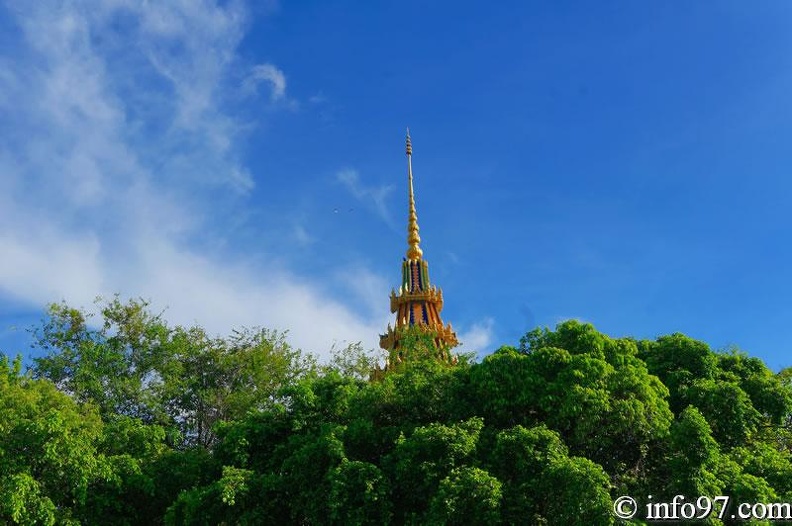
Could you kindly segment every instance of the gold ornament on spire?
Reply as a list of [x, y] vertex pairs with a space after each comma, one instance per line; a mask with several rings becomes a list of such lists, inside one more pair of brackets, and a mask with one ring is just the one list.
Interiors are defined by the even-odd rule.
[[408, 128], [406, 139], [406, 150], [408, 166], [408, 201], [409, 205], [408, 224], [408, 245], [407, 256], [402, 262], [402, 275], [398, 293], [392, 289], [390, 297], [390, 311], [396, 315], [395, 326], [388, 325], [387, 332], [380, 336], [380, 346], [388, 351], [387, 368], [407, 359], [410, 349], [402, 348], [402, 342], [408, 333], [412, 331], [431, 336], [438, 359], [450, 363], [456, 363], [456, 358], [448, 351], [460, 343], [450, 324], [444, 324], [440, 315], [443, 305], [443, 297], [442, 290], [430, 284], [428, 264], [423, 258], [423, 253], [420, 247], [420, 240], [413, 186], [413, 179], [411, 163], [412, 146]]
[[413, 187], [413, 178], [411, 164], [412, 147], [408, 127], [406, 138], [406, 150], [408, 169], [408, 201], [409, 205], [407, 230], [408, 234], [408, 243], [407, 258], [414, 261], [421, 259], [423, 254], [419, 245], [421, 240], [419, 233]]

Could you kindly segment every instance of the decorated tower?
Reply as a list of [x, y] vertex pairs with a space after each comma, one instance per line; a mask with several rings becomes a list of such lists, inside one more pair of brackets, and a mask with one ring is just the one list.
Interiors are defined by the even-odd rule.
[[444, 325], [440, 315], [443, 305], [442, 290], [430, 284], [428, 266], [421, 249], [419, 231], [413, 186], [413, 177], [411, 163], [412, 147], [408, 129], [406, 140], [406, 148], [408, 175], [408, 202], [407, 251], [402, 263], [401, 284], [397, 292], [392, 289], [390, 297], [390, 311], [396, 314], [395, 326], [388, 325], [387, 332], [380, 337], [380, 346], [388, 352], [388, 364], [394, 364], [402, 361], [406, 358], [404, 350], [400, 345], [406, 332], [413, 331], [430, 335], [438, 354], [438, 358], [445, 361], [454, 360], [447, 351], [459, 343], [450, 324]]

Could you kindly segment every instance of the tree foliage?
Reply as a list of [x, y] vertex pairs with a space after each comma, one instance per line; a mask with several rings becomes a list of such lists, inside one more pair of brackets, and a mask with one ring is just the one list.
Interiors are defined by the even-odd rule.
[[356, 344], [335, 350], [326, 365], [288, 344], [284, 333], [260, 329], [241, 330], [226, 338], [208, 336], [200, 327], [171, 327], [143, 301], [113, 299], [101, 305], [97, 319], [64, 304], [54, 305], [35, 334], [42, 354], [23, 375], [20, 362], [0, 362], [0, 522], [12, 524], [378, 524], [614, 524], [613, 499], [621, 494], [666, 501], [674, 496], [731, 495], [734, 502], [771, 502], [792, 500], [792, 372], [773, 373], [759, 360], [734, 349], [715, 353], [705, 344], [678, 333], [644, 341], [609, 337], [575, 320], [527, 333], [515, 346], [503, 346], [476, 364], [471, 359], [438, 360], [430, 339], [418, 333], [404, 340], [403, 361], [375, 375], [375, 356]]
[[288, 345], [285, 334], [264, 329], [247, 329], [236, 331], [229, 338], [212, 338], [201, 328], [169, 327], [162, 317], [151, 313], [145, 300], [132, 300], [125, 303], [117, 297], [101, 305], [101, 323], [94, 327], [86, 313], [63, 304], [52, 304], [44, 324], [34, 332], [38, 345], [47, 354], [34, 360], [33, 376], [48, 379], [79, 402], [89, 402], [97, 406], [102, 417], [121, 415], [164, 426], [176, 444], [208, 446], [214, 442], [214, 426], [220, 422], [240, 418], [251, 410], [263, 410], [274, 405], [281, 389], [292, 384], [299, 378], [316, 370], [315, 360]]

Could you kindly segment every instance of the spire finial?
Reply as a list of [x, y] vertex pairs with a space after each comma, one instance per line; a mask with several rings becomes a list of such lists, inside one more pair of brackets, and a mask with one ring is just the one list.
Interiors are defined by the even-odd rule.
[[422, 251], [419, 245], [420, 243], [419, 229], [417, 221], [417, 215], [414, 196], [413, 185], [413, 178], [411, 164], [412, 147], [409, 132], [409, 128], [407, 128], [406, 143], [406, 150], [408, 166], [408, 200], [409, 204], [408, 221], [408, 243], [407, 258], [410, 260], [417, 260], [422, 258]]

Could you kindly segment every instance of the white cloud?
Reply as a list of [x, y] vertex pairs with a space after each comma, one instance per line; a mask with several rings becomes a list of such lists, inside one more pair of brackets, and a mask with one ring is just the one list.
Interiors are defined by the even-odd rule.
[[[375, 312], [380, 311], [385, 312], [384, 308], [388, 306], [388, 295], [392, 285], [382, 276], [374, 273], [362, 266], [358, 265], [346, 265], [344, 269], [337, 274], [337, 280], [344, 285], [345, 289], [353, 295], [357, 304], [365, 306], [369, 312]], [[388, 320], [387, 316], [382, 322], [381, 328], [384, 327]]]
[[103, 290], [103, 274], [99, 260], [100, 246], [95, 236], [75, 236], [63, 241], [58, 233], [21, 237], [9, 232], [0, 232], [0, 244], [3, 248], [3, 255], [0, 260], [0, 286], [16, 299], [42, 304], [67, 297], [79, 305], [88, 305], [98, 291]]
[[325, 354], [335, 341], [341, 344], [358, 341], [362, 338], [365, 345], [374, 347], [376, 334], [381, 328], [377, 322], [366, 320], [352, 313], [345, 305], [321, 293], [320, 289], [304, 278], [300, 278], [283, 269], [271, 267], [265, 277], [246, 264], [221, 264], [196, 254], [177, 250], [169, 245], [141, 247], [142, 263], [151, 269], [136, 286], [144, 297], [161, 298], [154, 302], [157, 307], [167, 307], [166, 319], [179, 324], [198, 323], [215, 333], [225, 333], [230, 327], [263, 325], [290, 331], [290, 340], [303, 349]]
[[[334, 344], [362, 340], [365, 346], [374, 347], [381, 322], [375, 315], [357, 312], [330, 296], [320, 284], [290, 271], [277, 256], [239, 246], [224, 233], [223, 213], [232, 214], [255, 184], [235, 147], [250, 116], [238, 117], [229, 109], [244, 69], [236, 51], [247, 23], [240, 3], [191, 0], [143, 3], [123, 0], [87, 0], [67, 3], [43, 0], [35, 2], [19, 1], [9, 11], [23, 30], [24, 39], [0, 55], [0, 146], [0, 294], [33, 306], [63, 299], [76, 306], [88, 307], [96, 295], [122, 294], [150, 298], [172, 323], [201, 324], [214, 333], [225, 333], [237, 325], [257, 325], [290, 330], [292, 343], [307, 350], [324, 353]], [[285, 76], [274, 65], [257, 65], [259, 80], [269, 81], [274, 99], [286, 96]], [[209, 253], [200, 247], [215, 243], [225, 250]], [[222, 195], [232, 203], [223, 208], [218, 199]]]
[[261, 64], [252, 68], [251, 75], [246, 79], [245, 88], [254, 90], [260, 81], [267, 81], [271, 87], [271, 101], [281, 100], [285, 97], [286, 91], [286, 79], [284, 73], [272, 64]]
[[395, 228], [386, 205], [386, 199], [388, 195], [393, 189], [393, 185], [384, 185], [377, 187], [364, 185], [360, 180], [358, 172], [353, 169], [346, 168], [337, 172], [336, 176], [336, 180], [344, 185], [355, 198], [367, 205], [372, 207], [382, 220], [391, 228]]
[[493, 341], [494, 320], [491, 318], [486, 318], [481, 321], [474, 323], [471, 327], [458, 334], [461, 345], [457, 350], [461, 352], [466, 352], [475, 351], [480, 354], [489, 352], [493, 349], [489, 348]]

